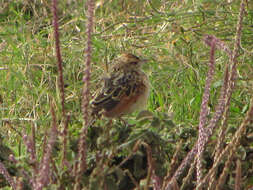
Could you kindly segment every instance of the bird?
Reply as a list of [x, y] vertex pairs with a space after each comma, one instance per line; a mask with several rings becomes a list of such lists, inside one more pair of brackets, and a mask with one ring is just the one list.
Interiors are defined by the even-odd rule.
[[138, 57], [130, 53], [123, 53], [115, 60], [110, 64], [108, 74], [102, 78], [101, 83], [101, 88], [97, 90], [91, 103], [91, 116], [100, 116], [102, 115], [108, 118], [120, 118], [125, 115], [129, 114], [138, 110], [144, 109], [146, 107], [150, 91], [150, 83], [148, 77], [142, 69], [142, 65], [148, 61]]

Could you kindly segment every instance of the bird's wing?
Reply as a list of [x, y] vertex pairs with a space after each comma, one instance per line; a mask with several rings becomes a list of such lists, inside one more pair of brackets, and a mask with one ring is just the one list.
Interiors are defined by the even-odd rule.
[[130, 97], [135, 95], [137, 90], [137, 86], [139, 82], [138, 74], [129, 72], [126, 73], [122, 72], [118, 72], [117, 73], [113, 73], [110, 77], [106, 78], [103, 79], [103, 85], [102, 89], [98, 92], [92, 102], [91, 102], [93, 110], [93, 114], [97, 114], [102, 110], [108, 111], [112, 110], [115, 106], [117, 106], [122, 98], [123, 97]]

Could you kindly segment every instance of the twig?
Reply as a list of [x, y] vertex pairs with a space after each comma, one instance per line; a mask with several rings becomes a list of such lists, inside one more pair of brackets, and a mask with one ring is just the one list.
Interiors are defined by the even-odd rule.
[[233, 189], [237, 190], [241, 190], [241, 186], [242, 174], [241, 162], [239, 158], [236, 163], [236, 169], [235, 184], [235, 188]]
[[[241, 0], [241, 4], [240, 9], [239, 18], [237, 26], [236, 36], [233, 53], [230, 59], [230, 63], [232, 64], [232, 69], [227, 81], [224, 79], [226, 79], [226, 75], [224, 76], [223, 89], [225, 89], [226, 90], [221, 90], [220, 98], [214, 115], [206, 129], [206, 133], [205, 142], [209, 139], [212, 134], [214, 128], [216, 127], [217, 123], [220, 119], [220, 118], [224, 111], [224, 108], [230, 105], [229, 97], [231, 97], [233, 86], [234, 88], [234, 82], [236, 74], [236, 60], [240, 43], [240, 39], [242, 27], [242, 22], [244, 10], [244, 0]], [[193, 158], [194, 156], [197, 152], [197, 148], [196, 144], [193, 148], [187, 155], [175, 173], [173, 177], [173, 178], [178, 179], [179, 177], [182, 173], [185, 168]]]
[[132, 158], [135, 153], [136, 155], [137, 149], [138, 151], [140, 144], [143, 142], [140, 140], [138, 140], [135, 144], [131, 153], [123, 160], [122, 159], [121, 163], [117, 166], [120, 167], [125, 163], [127, 162], [125, 161], [127, 161], [131, 158]]
[[86, 57], [86, 68], [84, 72], [84, 76], [83, 80], [84, 84], [82, 94], [82, 110], [84, 122], [83, 127], [81, 132], [81, 136], [79, 141], [78, 162], [77, 168], [75, 170], [75, 176], [76, 174], [75, 180], [75, 184], [74, 188], [75, 190], [79, 190], [80, 188], [80, 182], [82, 174], [86, 169], [86, 150], [87, 152], [86, 141], [87, 131], [89, 123], [89, 113], [88, 109], [89, 105], [89, 98], [90, 94], [89, 90], [90, 76], [90, 68], [92, 52], [92, 39], [93, 27], [94, 7], [94, 1], [92, 0], [88, 0], [87, 3], [88, 6], [87, 17], [88, 20], [86, 25], [87, 31], [87, 46], [85, 51]]
[[170, 162], [170, 168], [165, 178], [165, 180], [169, 180], [172, 176], [176, 169], [178, 162], [178, 158], [180, 154], [180, 151], [182, 147], [182, 141], [180, 141], [177, 145], [175, 153], [174, 153], [171, 161]]
[[224, 42], [212, 35], [205, 35], [204, 40], [207, 45], [211, 46], [213, 40], [215, 40], [216, 45], [216, 49], [217, 48], [225, 52], [229, 57], [230, 59], [232, 56], [232, 51], [230, 49]]
[[204, 126], [206, 125], [207, 116], [208, 112], [208, 103], [210, 95], [211, 82], [214, 74], [215, 64], [214, 53], [215, 55], [215, 39], [213, 39], [211, 43], [210, 60], [209, 70], [207, 75], [205, 88], [202, 100], [201, 108], [200, 112], [199, 123], [199, 129], [198, 144], [197, 163], [197, 184], [199, 183], [202, 177], [202, 154], [204, 150], [205, 142], [204, 140], [206, 135], [205, 132]]
[[36, 177], [38, 170], [38, 163], [36, 157], [36, 147], [35, 142], [36, 144], [35, 137], [35, 127], [33, 123], [32, 126], [32, 136], [29, 136], [24, 133], [24, 135], [22, 135], [23, 141], [26, 147], [27, 151], [30, 155], [29, 165], [30, 164], [32, 166], [33, 170], [32, 175], [32, 180], [30, 181], [34, 182], [36, 181]]
[[[222, 49], [224, 49], [230, 56], [229, 64], [231, 65], [231, 70], [228, 81], [229, 83], [227, 91], [225, 110], [223, 116], [219, 133], [217, 146], [215, 148], [216, 152], [215, 153], [214, 161], [215, 163], [222, 150], [222, 144], [224, 140], [225, 136], [225, 132], [229, 113], [229, 108], [232, 92], [234, 88], [235, 84], [234, 83], [236, 76], [236, 60], [238, 53], [240, 43], [240, 39], [242, 27], [243, 14], [245, 10], [244, 9], [244, 0], [241, 1], [239, 16], [238, 17], [237, 29], [234, 46], [233, 52], [229, 51], [228, 48], [223, 48], [226, 47], [224, 44]], [[223, 184], [227, 175], [228, 169], [231, 163], [233, 157], [229, 157], [226, 163], [222, 173], [219, 179], [217, 187], [221, 187]], [[211, 188], [215, 174], [216, 174], [216, 169], [211, 175], [211, 177], [209, 183], [209, 188]]]
[[53, 21], [54, 32], [55, 40], [55, 47], [57, 60], [58, 72], [59, 87], [60, 91], [61, 102], [62, 112], [62, 116], [64, 124], [63, 129], [63, 135], [62, 133], [63, 139], [63, 148], [62, 165], [65, 166], [66, 160], [67, 148], [67, 144], [68, 122], [68, 118], [66, 117], [65, 102], [64, 82], [63, 77], [63, 70], [61, 53], [60, 49], [59, 30], [58, 20], [57, 9], [57, 0], [53, 0], [52, 3]]
[[150, 181], [153, 174], [154, 169], [154, 165], [152, 157], [152, 152], [151, 148], [147, 143], [143, 142], [142, 141], [142, 145], [146, 148], [147, 156], [147, 158], [148, 172], [146, 180], [146, 184], [144, 188], [144, 190], [148, 190], [149, 188]]
[[153, 172], [152, 179], [153, 190], [161, 190], [162, 188], [162, 179], [154, 173]]
[[192, 175], [194, 171], [196, 165], [197, 159], [198, 158], [195, 158], [191, 165], [186, 177], [183, 179], [183, 182], [180, 188], [181, 190], [186, 189], [187, 185], [188, 185], [190, 180], [192, 177]]
[[[217, 106], [215, 108], [215, 112], [208, 125], [206, 128], [205, 137], [204, 141], [206, 143], [212, 134], [213, 130], [217, 125], [224, 111], [225, 103], [226, 91], [228, 83], [228, 74], [226, 70], [225, 72], [223, 82], [220, 95]], [[196, 142], [194, 146], [192, 149], [187, 155], [184, 159], [181, 164], [178, 168], [174, 174], [172, 178], [178, 179], [181, 175], [183, 172], [185, 168], [191, 161], [197, 153], [198, 148]]]
[[50, 169], [51, 157], [54, 145], [56, 141], [56, 139], [58, 135], [56, 119], [55, 112], [53, 108], [53, 105], [51, 105], [52, 124], [51, 133], [50, 132], [50, 137], [46, 146], [47, 146], [45, 153], [43, 157], [39, 168], [39, 172], [36, 180], [33, 185], [34, 190], [42, 190], [43, 188], [43, 187], [47, 186], [50, 181], [49, 182]]
[[1, 161], [0, 164], [0, 174], [2, 174], [6, 180], [11, 186], [14, 190], [16, 190], [16, 184], [13, 179], [10, 175], [6, 168], [5, 167]]
[[126, 173], [134, 184], [137, 189], [140, 189], [139, 183], [137, 182], [131, 173], [127, 168], [126, 170], [125, 168], [124, 173]]
[[[218, 190], [222, 188], [226, 180], [227, 176], [229, 172], [230, 166], [233, 160], [235, 152], [234, 150], [230, 149], [229, 156], [228, 154], [227, 161], [226, 160], [225, 165], [223, 169], [222, 173], [217, 181], [217, 184], [215, 189]], [[218, 159], [220, 157], [216, 158]], [[217, 163], [217, 159], [216, 161]]]
[[[218, 135], [218, 141], [215, 147], [215, 151], [214, 162], [216, 161], [218, 156], [222, 150], [222, 144], [225, 138], [225, 129], [224, 129], [222, 124], [221, 123], [220, 131]], [[210, 190], [214, 187], [214, 183], [216, 182], [215, 178], [216, 174], [216, 171], [215, 171], [210, 175], [212, 176], [209, 181], [208, 186], [208, 190]], [[227, 79], [226, 79], [228, 82], [228, 73], [229, 67], [228, 69], [228, 65], [227, 63], [226, 68], [225, 75]], [[224, 118], [224, 113], [223, 116]], [[225, 98], [224, 99], [225, 101]]]
[[251, 99], [251, 104], [246, 116], [244, 120], [236, 132], [233, 138], [229, 144], [226, 147], [219, 155], [216, 162], [214, 163], [212, 167], [204, 178], [200, 183], [198, 186], [200, 187], [203, 186], [210, 177], [214, 170], [216, 170], [221, 160], [229, 150], [231, 155], [232, 154], [234, 153], [236, 149], [239, 144], [241, 137], [245, 130], [247, 125], [251, 122], [252, 122], [253, 112], [253, 96]]

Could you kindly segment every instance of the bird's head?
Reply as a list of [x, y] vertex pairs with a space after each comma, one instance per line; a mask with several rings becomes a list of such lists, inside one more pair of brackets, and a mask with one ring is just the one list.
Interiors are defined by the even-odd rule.
[[128, 53], [123, 53], [125, 54], [121, 54], [117, 60], [118, 66], [121, 67], [126, 67], [130, 69], [133, 68], [137, 68], [137, 69], [141, 68], [142, 64], [148, 61], [144, 59], [141, 59], [138, 57], [132, 54]]

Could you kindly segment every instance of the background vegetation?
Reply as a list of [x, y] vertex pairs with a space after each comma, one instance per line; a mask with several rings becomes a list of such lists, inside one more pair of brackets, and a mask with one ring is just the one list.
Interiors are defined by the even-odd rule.
[[[53, 16], [51, 9], [51, 1], [17, 1], [0, 0], [0, 135], [0, 160], [13, 178], [16, 188], [30, 189], [44, 180], [43, 176], [47, 174], [46, 182], [42, 184], [49, 189], [70, 189], [84, 187], [88, 189], [165, 189], [168, 181], [173, 181], [173, 188], [194, 189], [197, 181], [195, 167], [185, 171], [174, 182], [171, 178], [179, 165], [198, 140], [198, 128], [202, 98], [205, 88], [210, 59], [210, 47], [205, 44], [203, 39], [206, 34], [213, 35], [224, 42], [232, 51], [234, 46], [240, 5], [240, 1], [209, 1], [121, 0], [95, 1], [93, 23], [90, 91], [91, 95], [99, 86], [100, 76], [105, 72], [108, 64], [122, 52], [130, 52], [150, 60], [143, 68], [150, 78], [152, 89], [147, 107], [148, 111], [125, 116], [126, 124], [116, 120], [110, 122], [106, 119], [97, 120], [89, 129], [85, 137], [87, 145], [86, 166], [81, 179], [77, 179], [76, 161], [80, 158], [77, 144], [84, 124], [81, 104], [84, 72], [87, 68], [85, 62], [87, 54], [84, 50], [87, 43], [87, 2], [81, 1], [64, 0], [58, 2], [58, 16], [65, 96], [64, 107], [67, 116], [63, 116], [61, 92], [58, 77], [59, 69], [56, 58]], [[253, 3], [245, 1], [245, 14], [242, 15], [243, 19], [236, 69], [236, 81], [225, 123], [222, 130], [217, 127], [205, 148], [202, 160], [202, 174], [207, 174], [214, 162], [216, 144], [222, 139], [220, 150], [224, 149], [232, 140], [251, 107], [250, 102], [253, 92]], [[249, 120], [234, 153], [219, 161], [218, 169], [213, 178], [212, 188], [217, 188], [217, 182], [224, 189], [246, 189], [253, 186], [253, 165], [252, 161], [253, 151], [252, 121]], [[218, 47], [215, 52], [215, 70], [207, 110], [207, 122], [212, 117], [220, 95], [227, 63], [231, 64], [229, 55]], [[47, 161], [51, 164], [46, 173], [42, 174], [40, 170], [46, 160], [45, 155], [49, 156]], [[9, 189], [5, 173], [0, 179], [1, 188]], [[223, 168], [227, 169], [225, 180], [221, 182]], [[62, 147], [65, 138], [67, 141], [67, 151]], [[232, 161], [229, 167], [224, 166], [227, 159]], [[68, 126], [67, 134], [63, 129], [66, 122]]]

